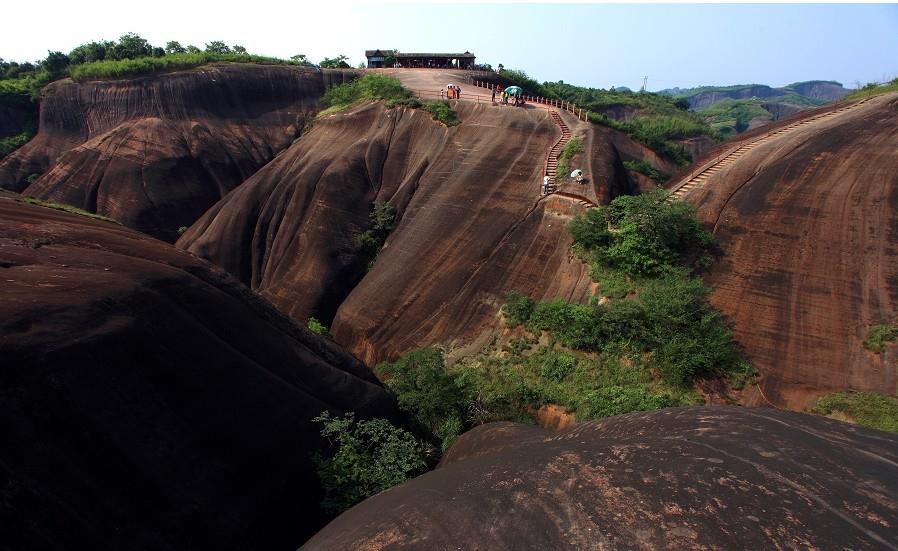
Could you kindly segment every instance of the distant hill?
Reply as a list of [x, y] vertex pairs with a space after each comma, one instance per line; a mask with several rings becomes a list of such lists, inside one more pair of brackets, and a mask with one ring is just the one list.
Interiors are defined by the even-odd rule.
[[815, 80], [795, 83], [779, 88], [756, 84], [725, 86], [708, 86], [686, 89], [674, 88], [660, 91], [660, 94], [688, 100], [690, 109], [703, 117], [715, 129], [725, 136], [729, 136], [743, 132], [793, 114], [805, 108], [817, 106], [840, 99], [850, 93], [840, 82]]

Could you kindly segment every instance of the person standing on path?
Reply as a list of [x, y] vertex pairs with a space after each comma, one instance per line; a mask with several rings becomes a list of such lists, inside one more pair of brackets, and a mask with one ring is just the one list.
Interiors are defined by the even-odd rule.
[[492, 89], [492, 94], [491, 99], [492, 103], [495, 103], [496, 93], [496, 89], [494, 86]]
[[547, 175], [545, 175], [543, 180], [542, 195], [548, 195], [549, 191], [549, 187], [550, 177]]

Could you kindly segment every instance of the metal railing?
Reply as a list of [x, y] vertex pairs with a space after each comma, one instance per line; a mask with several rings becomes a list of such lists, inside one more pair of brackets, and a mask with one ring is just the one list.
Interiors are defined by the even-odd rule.
[[[580, 120], [588, 121], [588, 110], [566, 101], [547, 98], [541, 96], [523, 95], [524, 101], [532, 104], [545, 106], [563, 110], [569, 112]], [[472, 77], [469, 81], [473, 86], [491, 90], [495, 89], [496, 85], [492, 83], [477, 80]]]

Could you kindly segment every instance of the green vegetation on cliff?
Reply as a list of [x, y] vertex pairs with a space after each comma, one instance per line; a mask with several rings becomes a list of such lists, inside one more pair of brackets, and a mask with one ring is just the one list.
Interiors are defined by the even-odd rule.
[[399, 106], [415, 109], [423, 109], [429, 113], [433, 119], [449, 127], [459, 124], [456, 113], [451, 109], [448, 102], [442, 101], [432, 101], [422, 102], [413, 97], [412, 92], [405, 88], [399, 80], [389, 76], [378, 74], [368, 74], [357, 79], [329, 88], [325, 93], [322, 99], [322, 104], [325, 108], [318, 116], [327, 116], [370, 101], [384, 101], [387, 110]]
[[856, 423], [862, 426], [890, 432], [898, 433], [898, 398], [874, 393], [862, 392], [839, 392], [819, 398], [811, 411], [818, 414]]
[[332, 453], [317, 455], [315, 461], [325, 494], [322, 508], [338, 513], [369, 497], [399, 484], [423, 472], [428, 466], [426, 445], [420, 442], [409, 432], [395, 426], [385, 419], [357, 420], [351, 412], [341, 417], [334, 417], [325, 412], [312, 420], [322, 424], [321, 435], [331, 443]]
[[898, 325], [884, 324], [870, 326], [867, 337], [862, 345], [867, 349], [877, 353], [881, 353], [885, 351], [886, 343], [893, 342], [898, 340]]
[[121, 78], [194, 68], [206, 64], [216, 62], [230, 62], [297, 65], [294, 61], [249, 54], [205, 52], [171, 54], [160, 57], [144, 57], [133, 59], [95, 61], [69, 67], [70, 76], [77, 81], [82, 81], [96, 79], [110, 79]]
[[660, 154], [682, 165], [687, 164], [692, 160], [685, 149], [675, 141], [700, 136], [719, 137], [701, 117], [687, 111], [688, 103], [665, 95], [646, 92], [637, 93], [627, 90], [608, 90], [571, 85], [561, 81], [539, 83], [522, 71], [502, 69], [500, 75], [543, 97], [570, 102], [589, 111], [589, 121], [604, 125], [625, 133]]
[[659, 183], [664, 182], [667, 178], [657, 170], [653, 168], [650, 162], [644, 159], [637, 161], [630, 161], [628, 160], [623, 162], [625, 169], [632, 171], [637, 172], [646, 176]]
[[575, 304], [559, 299], [538, 302], [517, 292], [509, 292], [502, 310], [506, 326], [515, 329], [515, 337], [447, 363], [438, 349], [413, 350], [395, 362], [383, 362], [374, 370], [397, 396], [400, 405], [445, 446], [460, 431], [488, 421], [531, 419], [534, 411], [548, 404], [560, 405], [579, 420], [701, 402], [692, 385], [700, 379], [725, 377], [738, 389], [755, 375], [751, 367], [742, 359], [723, 318], [706, 301], [708, 290], [694, 274], [709, 263], [712, 238], [695, 220], [692, 206], [682, 202], [666, 202], [666, 193], [660, 190], [639, 196], [618, 197], [606, 208], [591, 209], [571, 222], [569, 229], [575, 241], [575, 252], [590, 265], [592, 277], [598, 281], [600, 294], [587, 304]]
[[898, 77], [888, 82], [882, 84], [876, 83], [869, 83], [848, 95], [843, 99], [848, 100], [855, 100], [891, 92], [898, 92]]

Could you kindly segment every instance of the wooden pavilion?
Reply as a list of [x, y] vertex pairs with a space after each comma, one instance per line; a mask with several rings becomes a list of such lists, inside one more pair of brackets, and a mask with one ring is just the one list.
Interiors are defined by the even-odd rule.
[[397, 50], [381, 50], [365, 50], [368, 68], [398, 67], [409, 68], [469, 69], [473, 69], [475, 64], [475, 55], [467, 51], [463, 53], [404, 53]]

